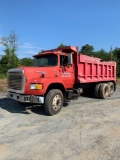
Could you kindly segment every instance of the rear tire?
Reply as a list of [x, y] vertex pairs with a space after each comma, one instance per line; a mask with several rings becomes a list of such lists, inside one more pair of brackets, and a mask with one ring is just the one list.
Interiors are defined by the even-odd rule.
[[51, 116], [56, 114], [59, 113], [63, 105], [63, 95], [61, 91], [57, 89], [53, 89], [49, 91], [46, 96], [45, 101], [44, 108], [46, 113]]
[[95, 88], [95, 97], [100, 98], [100, 87], [102, 83], [100, 83], [96, 85]]
[[108, 82], [108, 87], [109, 85], [110, 92], [109, 96], [113, 95], [114, 91], [114, 89], [115, 87], [113, 82]]
[[110, 89], [107, 83], [103, 83], [102, 85], [101, 83], [100, 90], [100, 98], [104, 99], [108, 97], [110, 94]]

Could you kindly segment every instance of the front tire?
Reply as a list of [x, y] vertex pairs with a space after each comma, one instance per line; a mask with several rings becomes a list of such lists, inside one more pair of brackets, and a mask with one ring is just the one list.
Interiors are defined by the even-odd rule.
[[57, 89], [53, 89], [49, 91], [46, 96], [45, 101], [44, 108], [46, 113], [51, 116], [56, 114], [59, 113], [63, 105], [63, 95], [61, 91]]

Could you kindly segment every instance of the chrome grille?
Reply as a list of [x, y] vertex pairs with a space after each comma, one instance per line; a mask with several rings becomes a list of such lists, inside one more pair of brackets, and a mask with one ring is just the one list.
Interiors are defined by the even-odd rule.
[[22, 90], [23, 86], [23, 75], [22, 71], [17, 71], [17, 70], [13, 72], [11, 71], [8, 72], [8, 87], [9, 89], [18, 90]]

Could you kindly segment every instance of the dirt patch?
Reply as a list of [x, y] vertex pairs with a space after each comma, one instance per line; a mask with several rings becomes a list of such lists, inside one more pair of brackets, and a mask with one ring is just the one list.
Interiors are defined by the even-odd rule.
[[7, 91], [7, 80], [5, 79], [0, 79], [0, 91]]

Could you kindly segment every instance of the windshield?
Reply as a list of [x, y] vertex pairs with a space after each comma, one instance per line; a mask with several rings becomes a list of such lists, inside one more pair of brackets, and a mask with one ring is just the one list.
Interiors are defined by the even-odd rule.
[[56, 66], [58, 64], [58, 60], [57, 55], [45, 55], [41, 56], [39, 58], [35, 59], [35, 66], [40, 66], [44, 67], [51, 66]]

